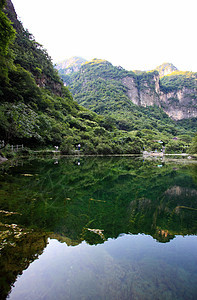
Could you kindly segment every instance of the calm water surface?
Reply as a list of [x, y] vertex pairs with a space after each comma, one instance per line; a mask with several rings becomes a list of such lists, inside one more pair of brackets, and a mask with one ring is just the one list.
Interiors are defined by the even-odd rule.
[[2, 164], [0, 174], [0, 284], [1, 299], [143, 299], [197, 299], [197, 164], [164, 163], [159, 161], [144, 161], [140, 158], [125, 157], [99, 158], [88, 157], [84, 158], [76, 158], [28, 160], [19, 161], [16, 165]]

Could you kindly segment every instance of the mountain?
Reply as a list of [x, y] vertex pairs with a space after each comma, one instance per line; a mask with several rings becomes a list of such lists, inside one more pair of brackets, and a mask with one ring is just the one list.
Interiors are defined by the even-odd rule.
[[[110, 63], [104, 60], [95, 59], [90, 62], [82, 63], [79, 71], [65, 75], [67, 85], [69, 85], [74, 95], [64, 85], [53, 65], [52, 61], [47, 52], [35, 39], [29, 31], [24, 29], [22, 23], [17, 19], [17, 15], [11, 0], [7, 0], [7, 6], [5, 7], [5, 1], [0, 1], [0, 26], [5, 30], [0, 30], [0, 128], [1, 138], [6, 144], [23, 144], [31, 148], [40, 147], [49, 147], [59, 146], [63, 153], [71, 154], [75, 153], [77, 144], [81, 144], [81, 151], [85, 154], [91, 154], [140, 153], [144, 147], [149, 150], [160, 149], [161, 145], [157, 143], [162, 139], [166, 146], [166, 151], [184, 151], [189, 144], [194, 133], [195, 119], [180, 125], [174, 121], [165, 113], [161, 104], [161, 95], [177, 92], [177, 85], [182, 85], [193, 91], [190, 96], [194, 98], [195, 94], [194, 87], [190, 85], [195, 83], [195, 73], [189, 74], [174, 74], [173, 80], [162, 76], [160, 81], [158, 71], [137, 73], [129, 72], [120, 67], [115, 67]], [[4, 150], [0, 149], [1, 154], [5, 154], [7, 145]], [[175, 135], [179, 137], [176, 142], [172, 139]]]
[[24, 29], [22, 23], [18, 20], [17, 15], [11, 0], [6, 0], [6, 6], [4, 9], [4, 11], [8, 17], [15, 31], [15, 37], [14, 41], [10, 45], [10, 50], [14, 53], [13, 61], [15, 65], [20, 65], [24, 69], [29, 72], [30, 72], [34, 79], [37, 86], [41, 88], [47, 88], [52, 92], [61, 96], [62, 82], [59, 77], [58, 73], [53, 66], [52, 61], [47, 52], [42, 45], [37, 42], [34, 37], [29, 31]]
[[80, 68], [82, 64], [83, 64], [88, 61], [83, 58], [74, 56], [69, 59], [63, 61], [56, 64], [55, 67], [59, 72], [59, 74], [64, 75], [79, 71]]
[[[67, 154], [74, 153], [76, 147], [80, 142], [83, 153], [94, 154], [127, 153], [140, 153], [143, 143], [138, 136], [129, 137], [129, 133], [123, 133], [115, 128], [109, 119], [98, 115], [77, 104], [73, 99], [72, 95], [64, 85], [57, 72], [54, 68], [50, 57], [45, 49], [37, 42], [29, 31], [25, 30], [18, 18], [11, 0], [7, 0], [6, 5], [1, 0], [0, 5], [0, 25], [4, 30], [0, 30], [0, 64], [1, 68], [0, 79], [0, 130], [1, 134], [0, 138], [5, 141], [5, 144], [23, 144], [28, 147], [59, 146], [62, 152]], [[6, 148], [0, 152], [5, 155]], [[9, 150], [6, 154], [10, 155]]]
[[156, 69], [159, 73], [159, 76], [162, 77], [170, 74], [175, 71], [179, 71], [178, 70], [172, 63], [163, 63], [163, 64], [157, 67], [156, 67], [155, 71]]
[[[107, 61], [95, 59], [82, 65], [79, 71], [74, 74], [70, 74], [65, 77], [62, 77], [66, 84], [69, 85], [70, 89], [78, 103], [98, 113], [105, 114], [115, 112], [120, 115], [124, 111], [127, 106], [127, 111], [138, 110], [133, 104], [139, 107], [150, 107], [155, 105], [163, 110], [172, 120], [179, 120], [197, 117], [197, 108], [196, 104], [197, 90], [197, 73], [176, 71], [178, 70], [171, 64], [165, 64], [160, 66], [155, 70], [147, 72], [136, 72], [127, 71], [120, 67], [115, 67]], [[160, 78], [159, 71], [161, 75], [169, 71], [171, 73]]]

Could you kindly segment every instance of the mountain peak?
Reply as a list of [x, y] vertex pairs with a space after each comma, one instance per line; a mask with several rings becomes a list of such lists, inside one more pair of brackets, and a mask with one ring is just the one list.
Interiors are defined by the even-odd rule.
[[156, 67], [156, 69], [159, 73], [159, 76], [162, 77], [170, 74], [175, 71], [179, 71], [178, 70], [172, 63], [168, 63], [166, 62], [161, 65]]

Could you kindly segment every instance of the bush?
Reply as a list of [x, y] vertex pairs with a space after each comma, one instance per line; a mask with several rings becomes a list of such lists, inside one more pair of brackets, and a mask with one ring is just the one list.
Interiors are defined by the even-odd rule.
[[189, 153], [193, 154], [197, 154], [197, 133], [196, 136], [193, 138], [192, 143], [188, 151]]
[[109, 155], [113, 153], [112, 147], [111, 146], [107, 144], [102, 143], [100, 144], [96, 147], [96, 150], [98, 154]]
[[63, 154], [72, 154], [74, 151], [73, 141], [72, 137], [67, 137], [69, 138], [64, 139], [63, 143], [60, 145], [60, 150], [62, 153]]
[[184, 148], [185, 144], [182, 141], [178, 140], [171, 140], [166, 146], [166, 153], [181, 153], [183, 152], [185, 147]]

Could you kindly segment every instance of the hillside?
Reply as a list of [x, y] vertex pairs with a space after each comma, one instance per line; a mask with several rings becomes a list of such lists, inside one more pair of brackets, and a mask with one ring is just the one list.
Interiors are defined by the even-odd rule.
[[[191, 106], [191, 115], [197, 116], [197, 110], [195, 104], [195, 96], [191, 94], [192, 99], [186, 107], [184, 102], [181, 108], [179, 100], [174, 100], [174, 107], [172, 98], [167, 98], [173, 93], [164, 93], [164, 87], [167, 88], [167, 84], [165, 84], [166, 76], [160, 79], [157, 71], [136, 73], [127, 71], [119, 67], [115, 67], [110, 63], [104, 60], [95, 59], [82, 65], [79, 71], [69, 75], [64, 79], [72, 92], [76, 101], [83, 106], [92, 110], [97, 113], [104, 115], [109, 115], [113, 117], [118, 125], [119, 129], [129, 130], [156, 129], [160, 131], [174, 132], [173, 126], [177, 128], [177, 123], [167, 116], [166, 113], [171, 116], [172, 111], [176, 112], [176, 108], [183, 110], [188, 110]], [[193, 73], [193, 81], [189, 79], [194, 94], [195, 92], [195, 73]], [[186, 89], [186, 83], [183, 79], [182, 84], [182, 89]], [[172, 92], [177, 93], [177, 88]], [[176, 119], [176, 114], [173, 118]], [[172, 104], [168, 106], [169, 102]], [[169, 109], [173, 110], [168, 112]]]
[[[1, 139], [7, 144], [11, 143], [20, 144], [33, 148], [40, 147], [49, 147], [59, 146], [63, 153], [71, 154], [76, 150], [76, 146], [80, 143], [82, 153], [89, 154], [140, 153], [144, 147], [149, 150], [162, 147], [156, 142], [162, 139], [167, 146], [167, 151], [183, 151], [191, 141], [195, 120], [182, 126], [178, 126], [174, 121], [169, 118], [159, 105], [160, 100], [157, 88], [160, 88], [157, 70], [149, 73], [143, 72], [137, 75], [133, 72], [128, 72], [120, 67], [116, 67], [104, 60], [95, 60], [83, 63], [78, 72], [66, 75], [67, 84], [70, 85], [74, 98], [69, 90], [63, 83], [54, 67], [46, 50], [37, 42], [29, 31], [24, 29], [22, 24], [18, 19], [11, 0], [7, 0], [7, 6], [0, 5], [0, 64], [1, 68], [0, 81], [0, 125]], [[178, 141], [173, 143], [173, 136], [179, 135]], [[157, 98], [158, 106], [154, 105]], [[147, 107], [147, 103], [153, 105]]]
[[[142, 107], [150, 107], [155, 105], [163, 110], [172, 120], [179, 120], [197, 117], [197, 107], [196, 103], [197, 87], [197, 73], [188, 72], [172, 71], [176, 69], [172, 64], [165, 64], [156, 68], [162, 72], [173, 72], [161, 78], [157, 70], [146, 72], [129, 72], [119, 67], [115, 67], [109, 62], [95, 59], [82, 65], [80, 69], [77, 73], [72, 74], [62, 77], [64, 81], [69, 87], [75, 98], [79, 103], [101, 114], [114, 111], [119, 115], [125, 108], [132, 105], [132, 109], [138, 110], [137, 107], [133, 108], [132, 104]], [[114, 101], [117, 103], [112, 107]]]
[[[17, 15], [11, 1], [7, 0], [7, 6], [0, 6], [0, 63], [2, 71], [0, 75], [0, 129], [1, 135], [0, 140], [4, 140], [6, 144], [21, 144], [33, 148], [59, 145], [63, 153], [69, 154], [76, 150], [76, 146], [80, 143], [82, 153], [87, 154], [134, 153], [140, 153], [143, 146], [143, 142], [139, 137], [135, 136], [130, 137], [129, 134], [117, 130], [109, 118], [100, 116], [95, 113], [90, 111], [76, 103], [68, 89], [63, 84], [57, 72], [54, 68], [51, 59], [48, 55], [46, 50], [40, 44], [36, 42], [32, 34], [25, 30], [21, 22], [17, 19]], [[1, 149], [2, 155], [4, 150]]]

